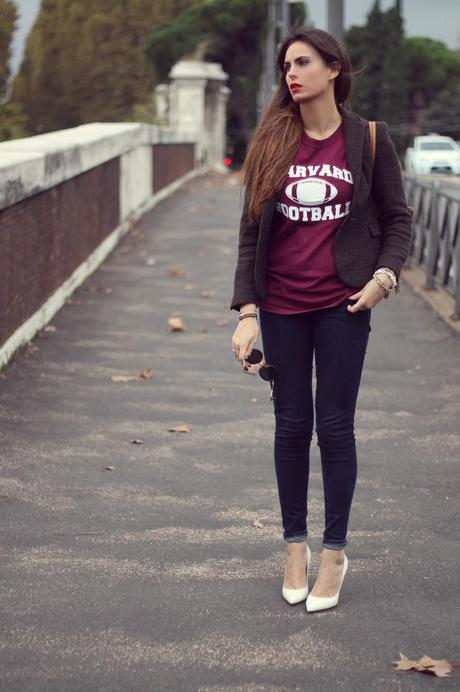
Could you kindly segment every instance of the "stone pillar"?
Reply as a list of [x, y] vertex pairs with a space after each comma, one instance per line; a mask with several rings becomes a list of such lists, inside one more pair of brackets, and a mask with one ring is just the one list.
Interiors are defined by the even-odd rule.
[[171, 81], [169, 89], [169, 125], [174, 129], [196, 138], [198, 145], [198, 158], [202, 164], [216, 170], [228, 172], [223, 162], [226, 139], [226, 104], [230, 90], [224, 84], [228, 77], [219, 63], [213, 63], [196, 60], [182, 60], [174, 65], [169, 75]]
[[158, 120], [158, 124], [163, 126], [168, 125], [169, 119], [169, 84], [158, 84], [154, 90], [155, 100], [155, 115]]

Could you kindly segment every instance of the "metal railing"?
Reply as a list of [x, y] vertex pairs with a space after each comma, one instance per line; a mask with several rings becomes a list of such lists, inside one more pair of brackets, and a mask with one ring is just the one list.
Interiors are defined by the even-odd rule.
[[414, 207], [412, 243], [409, 260], [409, 266], [418, 266], [426, 273], [425, 290], [435, 290], [439, 285], [453, 296], [455, 304], [451, 319], [460, 320], [460, 187], [458, 192], [441, 189], [442, 184], [439, 179], [423, 180], [403, 173], [404, 183], [408, 205]]

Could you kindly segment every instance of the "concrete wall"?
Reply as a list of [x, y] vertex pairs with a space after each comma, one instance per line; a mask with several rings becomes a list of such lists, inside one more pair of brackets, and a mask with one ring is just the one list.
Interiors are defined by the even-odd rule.
[[0, 304], [0, 367], [5, 365], [18, 348], [29, 341], [57, 312], [71, 293], [95, 270], [129, 229], [132, 222], [190, 178], [205, 171], [199, 164], [196, 140], [190, 134], [171, 129], [136, 123], [92, 123], [42, 135], [0, 143]]

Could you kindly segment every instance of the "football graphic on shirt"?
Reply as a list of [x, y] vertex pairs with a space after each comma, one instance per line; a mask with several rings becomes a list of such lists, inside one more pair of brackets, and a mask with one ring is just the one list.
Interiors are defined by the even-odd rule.
[[286, 196], [293, 201], [302, 205], [309, 206], [313, 206], [329, 202], [337, 196], [338, 192], [337, 188], [331, 183], [324, 179], [318, 178], [304, 178], [289, 184], [285, 190]]

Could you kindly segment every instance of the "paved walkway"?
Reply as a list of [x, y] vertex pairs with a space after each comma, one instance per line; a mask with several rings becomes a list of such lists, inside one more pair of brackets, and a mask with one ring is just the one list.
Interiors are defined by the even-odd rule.
[[[391, 665], [401, 652], [413, 659], [426, 655], [458, 662], [458, 482], [460, 451], [460, 338], [407, 286], [375, 308], [356, 416], [359, 473], [350, 523], [348, 554], [350, 565], [337, 609], [308, 615], [303, 604], [290, 607], [280, 596], [285, 553], [272, 457], [274, 421], [268, 383], [244, 373], [230, 351], [237, 313], [229, 311], [241, 205], [234, 179], [211, 175], [193, 180], [150, 212], [51, 322], [56, 331], [45, 331], [9, 365], [0, 384], [1, 447], [0, 498], [1, 522], [1, 590], [0, 689], [19, 692], [165, 691], [291, 690], [408, 691], [451, 685], [416, 672], [398, 673]], [[323, 523], [323, 501], [319, 449], [313, 437], [309, 497], [309, 542], [313, 552], [311, 587], [317, 571]], [[152, 368], [153, 376], [116, 384], [110, 377], [134, 374]], [[167, 318], [180, 315], [188, 331], [170, 332]], [[167, 430], [182, 424], [191, 428], [186, 434]]]

